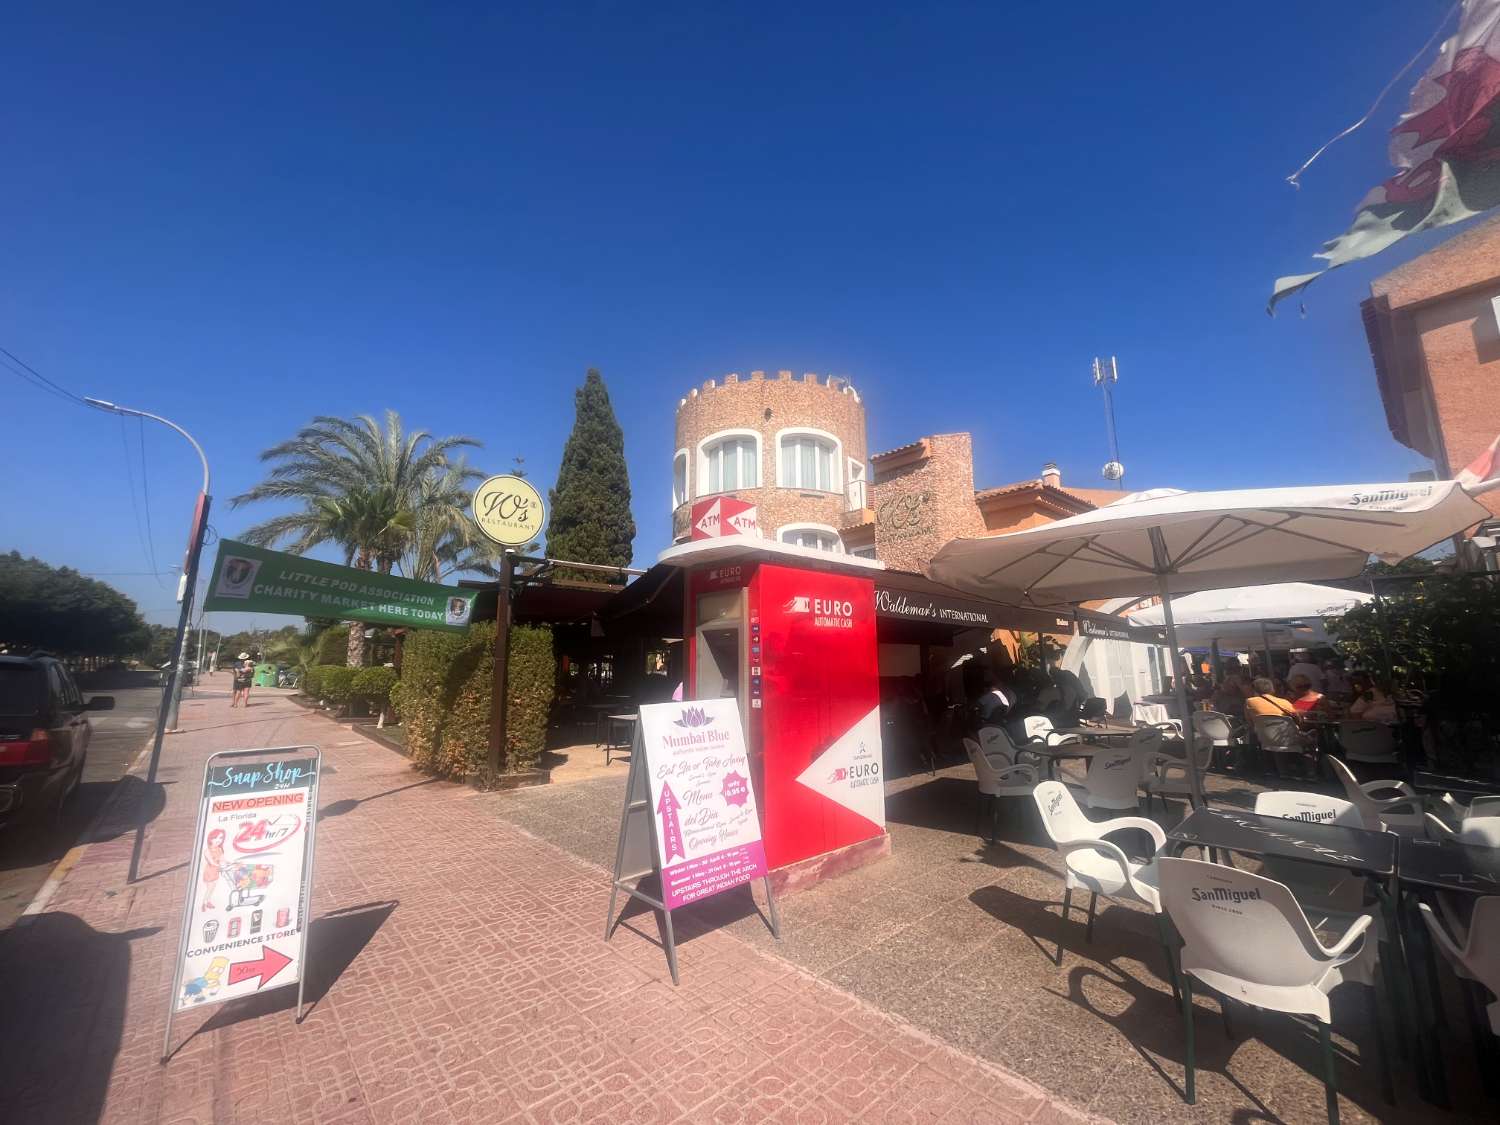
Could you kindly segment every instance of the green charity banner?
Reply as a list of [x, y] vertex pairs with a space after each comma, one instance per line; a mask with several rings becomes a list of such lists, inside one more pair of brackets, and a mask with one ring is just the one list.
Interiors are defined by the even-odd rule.
[[304, 557], [257, 547], [222, 539], [203, 609], [300, 615], [463, 632], [469, 623], [478, 591], [402, 578], [314, 560]]

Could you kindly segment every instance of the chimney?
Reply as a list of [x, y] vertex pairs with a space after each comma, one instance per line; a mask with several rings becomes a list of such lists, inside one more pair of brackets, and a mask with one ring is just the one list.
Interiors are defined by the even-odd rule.
[[1041, 477], [1043, 485], [1055, 488], [1061, 488], [1061, 475], [1058, 466], [1053, 462], [1047, 462], [1043, 467]]

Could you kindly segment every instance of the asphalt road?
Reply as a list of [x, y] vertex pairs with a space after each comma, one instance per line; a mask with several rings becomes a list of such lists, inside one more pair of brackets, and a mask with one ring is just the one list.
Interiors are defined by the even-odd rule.
[[151, 736], [161, 694], [160, 687], [133, 687], [92, 691], [85, 689], [84, 695], [105, 694], [115, 696], [115, 710], [90, 714], [92, 731], [83, 780], [59, 819], [48, 817], [37, 823], [17, 825], [0, 832], [0, 930], [8, 927], [16, 920], [45, 882], [52, 868], [83, 835], [126, 770]]

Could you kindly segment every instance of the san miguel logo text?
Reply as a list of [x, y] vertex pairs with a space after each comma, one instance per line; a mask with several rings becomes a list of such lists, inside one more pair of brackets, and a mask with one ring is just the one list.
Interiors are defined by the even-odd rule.
[[820, 598], [803, 595], [794, 595], [784, 604], [783, 611], [790, 615], [812, 615], [812, 625], [821, 628], [852, 629], [854, 610], [852, 601], [847, 600]]

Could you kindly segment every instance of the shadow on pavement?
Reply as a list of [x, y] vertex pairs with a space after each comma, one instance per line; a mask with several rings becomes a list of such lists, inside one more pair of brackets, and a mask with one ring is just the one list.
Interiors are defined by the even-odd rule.
[[[321, 808], [318, 814], [320, 819], [346, 815], [365, 803], [413, 789], [433, 784], [443, 779], [434, 777], [358, 799], [348, 798], [333, 802]], [[331, 772], [328, 768], [324, 773]]]
[[[65, 806], [61, 815], [48, 811], [33, 819], [17, 821], [0, 833], [0, 871], [9, 871], [58, 862], [76, 843], [106, 841], [133, 830], [139, 823], [148, 823], [160, 814], [165, 804], [165, 796], [161, 783], [149, 787], [141, 778], [127, 776], [117, 781], [89, 781], [81, 784]], [[118, 793], [108, 816], [92, 825], [92, 835], [84, 835], [115, 789]]]
[[160, 926], [114, 934], [97, 931], [73, 914], [47, 913], [0, 933], [0, 1026], [7, 1030], [0, 1051], [1, 1118], [36, 1123], [95, 1122], [102, 1111], [113, 1065], [121, 1045], [130, 977], [131, 941], [158, 933]]
[[[304, 1015], [321, 1001], [343, 973], [368, 944], [399, 904], [396, 899], [351, 907], [316, 918], [309, 928], [305, 970]], [[226, 1003], [191, 1038], [208, 1031], [265, 1015], [296, 1009], [297, 989], [291, 985]]]

